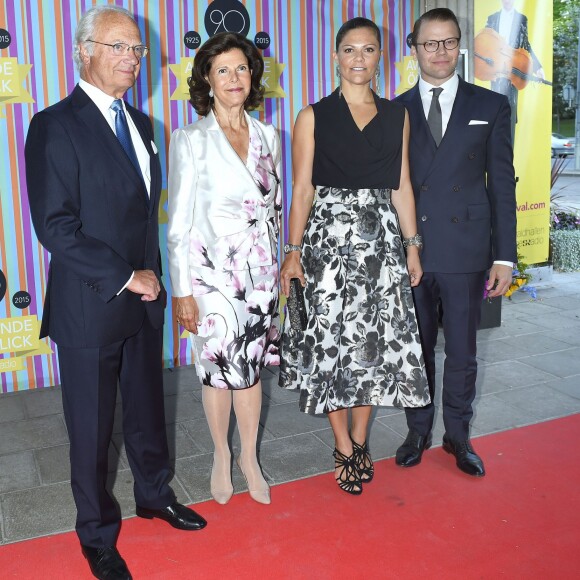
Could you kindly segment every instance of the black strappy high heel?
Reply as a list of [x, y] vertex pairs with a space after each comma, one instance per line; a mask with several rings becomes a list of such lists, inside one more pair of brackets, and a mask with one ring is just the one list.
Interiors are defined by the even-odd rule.
[[335, 478], [340, 489], [352, 495], [358, 495], [362, 493], [362, 483], [360, 477], [359, 471], [355, 462], [355, 458], [354, 451], [351, 456], [347, 456], [335, 448], [333, 452], [333, 455], [335, 459], [335, 468], [341, 468], [338, 477]]
[[371, 482], [374, 476], [374, 466], [366, 440], [361, 446], [351, 438], [353, 449], [353, 454], [356, 470], [357, 468], [362, 483], [367, 483]]

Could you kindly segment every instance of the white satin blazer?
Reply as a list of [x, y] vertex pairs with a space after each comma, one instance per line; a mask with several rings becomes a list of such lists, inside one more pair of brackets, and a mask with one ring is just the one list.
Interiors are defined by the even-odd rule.
[[[212, 110], [206, 117], [172, 133], [169, 151], [168, 198], [168, 239], [169, 269], [173, 293], [177, 297], [193, 295], [192, 272], [208, 266], [217, 271], [246, 269], [276, 264], [279, 225], [280, 195], [280, 140], [274, 127], [263, 123], [245, 113], [250, 129], [250, 138], [257, 133], [262, 141], [261, 168], [263, 180], [267, 181], [268, 194], [264, 195], [248, 168], [234, 150], [218, 123]], [[236, 263], [227, 249], [245, 247], [242, 259]]]

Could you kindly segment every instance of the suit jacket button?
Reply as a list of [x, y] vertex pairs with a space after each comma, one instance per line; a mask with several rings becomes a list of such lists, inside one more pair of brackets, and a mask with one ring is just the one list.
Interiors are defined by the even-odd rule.
[[476, 157], [476, 154], [472, 152], [470, 153], [469, 153], [468, 157], [471, 161], [472, 160]]
[[457, 217], [452, 217], [451, 221], [453, 222], [451, 223], [457, 223], [459, 222], [459, 218]]
[[428, 186], [426, 185], [422, 185], [421, 187], [421, 191], [426, 191], [428, 190]]
[[453, 187], [453, 191], [455, 192], [459, 192], [461, 188], [459, 187], [461, 186], [455, 185]]
[[427, 216], [423, 215], [421, 218], [421, 221], [425, 222], [428, 219]]

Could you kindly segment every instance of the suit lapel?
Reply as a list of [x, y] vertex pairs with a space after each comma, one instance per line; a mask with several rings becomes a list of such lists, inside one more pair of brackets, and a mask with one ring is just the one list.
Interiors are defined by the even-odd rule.
[[[203, 121], [206, 126], [208, 131], [219, 133], [220, 145], [220, 151], [226, 162], [234, 166], [244, 168], [239, 173], [241, 178], [242, 174], [247, 184], [251, 183], [253, 187], [259, 190], [258, 186], [255, 181], [253, 176], [246, 165], [233, 148], [230, 143], [225, 134], [219, 125], [212, 110], [201, 122]], [[268, 151], [268, 147], [262, 134], [258, 129], [259, 134], [262, 142], [262, 148]], [[253, 123], [253, 119], [246, 113], [245, 113], [248, 124]]]
[[[153, 150], [150, 135], [145, 129], [139, 116], [135, 115], [133, 108], [128, 105], [127, 109], [140, 135], [142, 141], [149, 155], [150, 172], [151, 184], [150, 182], [149, 201], [148, 205], [150, 213], [153, 212], [156, 201], [157, 194], [160, 190], [160, 183], [159, 185], [160, 174], [158, 156]], [[147, 193], [145, 190], [144, 194], [146, 197]]]
[[73, 92], [73, 106], [77, 115], [87, 127], [87, 133], [91, 135], [101, 143], [103, 155], [109, 157], [111, 161], [119, 167], [129, 178], [140, 179], [135, 169], [115, 135], [111, 128], [97, 107], [90, 98], [78, 85]]
[[[124, 173], [127, 178], [133, 181], [138, 181], [139, 185], [145, 189], [142, 177], [130, 161], [116, 136], [98, 108], [90, 98], [78, 85], [72, 93], [72, 102], [75, 113], [87, 127], [87, 134], [99, 142], [101, 154], [108, 159], [110, 163]], [[132, 116], [148, 151], [151, 156], [150, 144], [145, 136], [139, 122]], [[144, 198], [142, 203], [147, 204]], [[152, 186], [153, 184], [153, 172], [152, 174]], [[147, 195], [145, 190], [144, 195]]]
[[415, 136], [421, 144], [428, 144], [429, 149], [434, 156], [437, 151], [437, 148], [426, 119], [424, 111], [418, 84], [409, 91], [409, 114], [414, 121], [412, 129], [415, 133]]

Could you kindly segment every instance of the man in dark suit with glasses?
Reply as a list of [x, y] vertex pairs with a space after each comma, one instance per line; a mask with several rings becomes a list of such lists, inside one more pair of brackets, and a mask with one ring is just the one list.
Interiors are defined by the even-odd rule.
[[204, 528], [206, 520], [177, 502], [169, 483], [172, 478], [166, 438], [162, 376], [162, 332], [166, 294], [162, 284], [157, 219], [161, 185], [161, 170], [149, 118], [123, 101], [124, 93], [134, 85], [148, 48], [142, 44], [139, 29], [129, 12], [112, 5], [95, 7], [82, 16], [75, 36], [75, 59], [82, 78], [69, 97], [33, 116], [25, 147], [27, 183], [32, 218], [38, 239], [52, 255], [40, 336], [49, 336], [57, 343], [64, 412], [70, 441], [71, 483], [77, 511], [76, 530], [85, 556], [96, 578], [125, 579], [132, 576], [115, 546], [120, 527], [120, 511], [106, 488], [109, 449], [114, 419], [118, 385], [122, 396], [124, 444], [133, 476], [137, 515], [146, 518], [159, 518], [184, 531]]
[[[424, 240], [421, 260], [424, 273], [421, 282], [413, 292], [432, 401], [435, 390], [435, 350], [438, 334], [438, 303], [442, 303], [445, 346], [442, 399], [444, 425], [443, 448], [455, 456], [457, 468], [472, 476], [483, 476], [485, 472], [483, 462], [469, 441], [477, 372], [476, 335], [485, 286], [491, 298], [505, 294], [511, 282], [513, 264], [516, 260], [516, 219], [515, 182], [510, 134], [510, 108], [506, 97], [466, 82], [456, 74], [461, 32], [456, 17], [448, 8], [437, 8], [424, 13], [414, 25], [411, 52], [418, 62], [421, 76], [416, 86], [398, 97], [409, 113], [411, 132], [409, 147], [410, 170], [416, 202], [419, 232]], [[407, 468], [420, 463], [423, 451], [431, 445], [435, 408], [432, 402], [425, 407], [405, 410], [409, 430], [406, 440], [397, 451], [396, 463]]]

